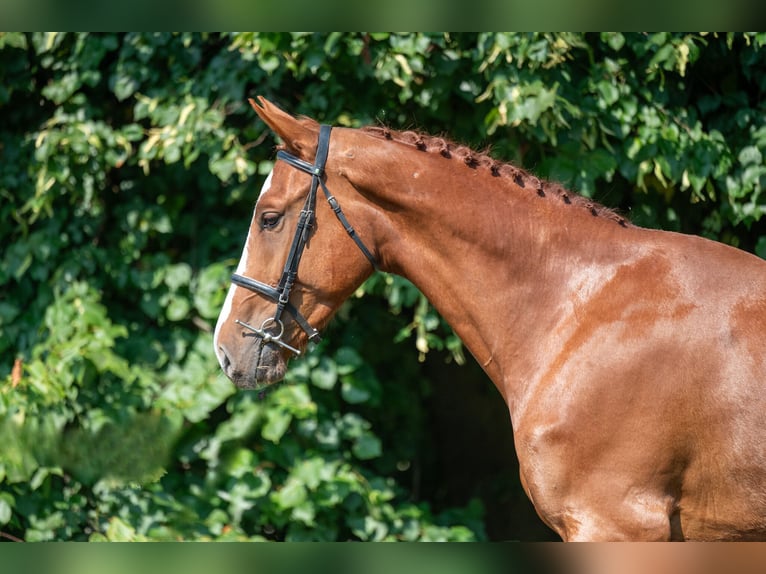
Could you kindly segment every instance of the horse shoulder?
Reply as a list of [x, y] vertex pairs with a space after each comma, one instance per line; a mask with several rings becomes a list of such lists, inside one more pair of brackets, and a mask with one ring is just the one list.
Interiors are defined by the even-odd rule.
[[[609, 537], [677, 538], [684, 536], [715, 537], [715, 532], [748, 517], [757, 531], [766, 513], [766, 496], [758, 495], [766, 484], [766, 372], [766, 264], [755, 257], [717, 243], [675, 234], [651, 233], [645, 247], [631, 260], [613, 266], [595, 286], [590, 284], [586, 298], [573, 296], [571, 310], [544, 343], [550, 357], [529, 385], [536, 390], [517, 417], [517, 446], [525, 486], [544, 518], [566, 538], [574, 539], [598, 532]], [[739, 498], [720, 493], [745, 490]], [[713, 517], [709, 509], [716, 504], [721, 511]], [[754, 503], [750, 510], [742, 506], [741, 499]], [[694, 497], [682, 497], [682, 491], [695, 492]]]

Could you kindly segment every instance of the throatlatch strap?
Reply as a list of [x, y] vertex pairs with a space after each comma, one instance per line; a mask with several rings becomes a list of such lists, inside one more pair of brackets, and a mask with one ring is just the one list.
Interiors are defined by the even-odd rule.
[[328, 202], [335, 214], [337, 218], [343, 226], [348, 235], [353, 239], [356, 244], [371, 264], [374, 270], [378, 271], [378, 267], [374, 257], [364, 244], [357, 234], [355, 230], [348, 221], [335, 197], [330, 193], [323, 180], [320, 180], [320, 184]]
[[370, 250], [366, 247], [349, 222], [336, 199], [330, 192], [324, 181], [324, 169], [329, 149], [331, 125], [321, 125], [315, 160], [313, 165], [283, 150], [277, 151], [277, 158], [300, 170], [312, 175], [312, 181], [309, 198], [315, 198], [317, 184], [321, 185], [324, 194], [329, 204], [346, 231], [371, 264], [374, 270], [379, 270], [376, 261]]

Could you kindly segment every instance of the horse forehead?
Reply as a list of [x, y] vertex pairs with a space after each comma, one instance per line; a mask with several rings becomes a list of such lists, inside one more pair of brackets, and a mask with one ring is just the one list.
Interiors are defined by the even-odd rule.
[[310, 179], [309, 175], [287, 165], [277, 162], [269, 173], [258, 196], [256, 203], [256, 207], [266, 198], [270, 198], [275, 202], [275, 206], [282, 205], [286, 201], [290, 201], [299, 199], [304, 196]]
[[269, 192], [272, 188], [272, 182], [274, 170], [272, 169], [269, 173], [266, 179], [263, 184], [257, 200], [256, 205], [260, 202], [267, 192]]

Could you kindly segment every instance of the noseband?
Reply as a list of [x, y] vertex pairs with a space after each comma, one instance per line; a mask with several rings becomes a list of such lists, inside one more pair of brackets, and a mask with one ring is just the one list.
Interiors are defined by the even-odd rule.
[[301, 355], [299, 350], [283, 341], [284, 327], [281, 317], [285, 311], [292, 317], [308, 336], [309, 341], [316, 343], [322, 340], [319, 332], [315, 329], [289, 300], [297, 275], [300, 260], [314, 225], [317, 190], [321, 187], [328, 203], [346, 231], [375, 269], [378, 267], [373, 256], [358, 236], [344, 215], [338, 202], [328, 189], [324, 181], [324, 170], [328, 154], [331, 126], [321, 124], [316, 155], [313, 165], [282, 150], [277, 151], [277, 159], [312, 176], [310, 189], [299, 217], [295, 233], [283, 270], [281, 278], [276, 288], [262, 282], [235, 273], [231, 277], [232, 283], [255, 292], [275, 302], [277, 306], [273, 316], [265, 319], [259, 328], [238, 319], [234, 321], [263, 339], [263, 343], [273, 343], [290, 351], [297, 355]]

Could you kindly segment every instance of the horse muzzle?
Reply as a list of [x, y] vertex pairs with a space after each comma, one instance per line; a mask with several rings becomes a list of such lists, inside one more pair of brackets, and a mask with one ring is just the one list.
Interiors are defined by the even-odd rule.
[[222, 367], [224, 372], [237, 388], [244, 390], [251, 389], [261, 389], [282, 380], [285, 376], [287, 364], [280, 347], [274, 343], [244, 330], [242, 336], [250, 339], [249, 344], [239, 345], [236, 353], [224, 345], [219, 346], [222, 356]]

